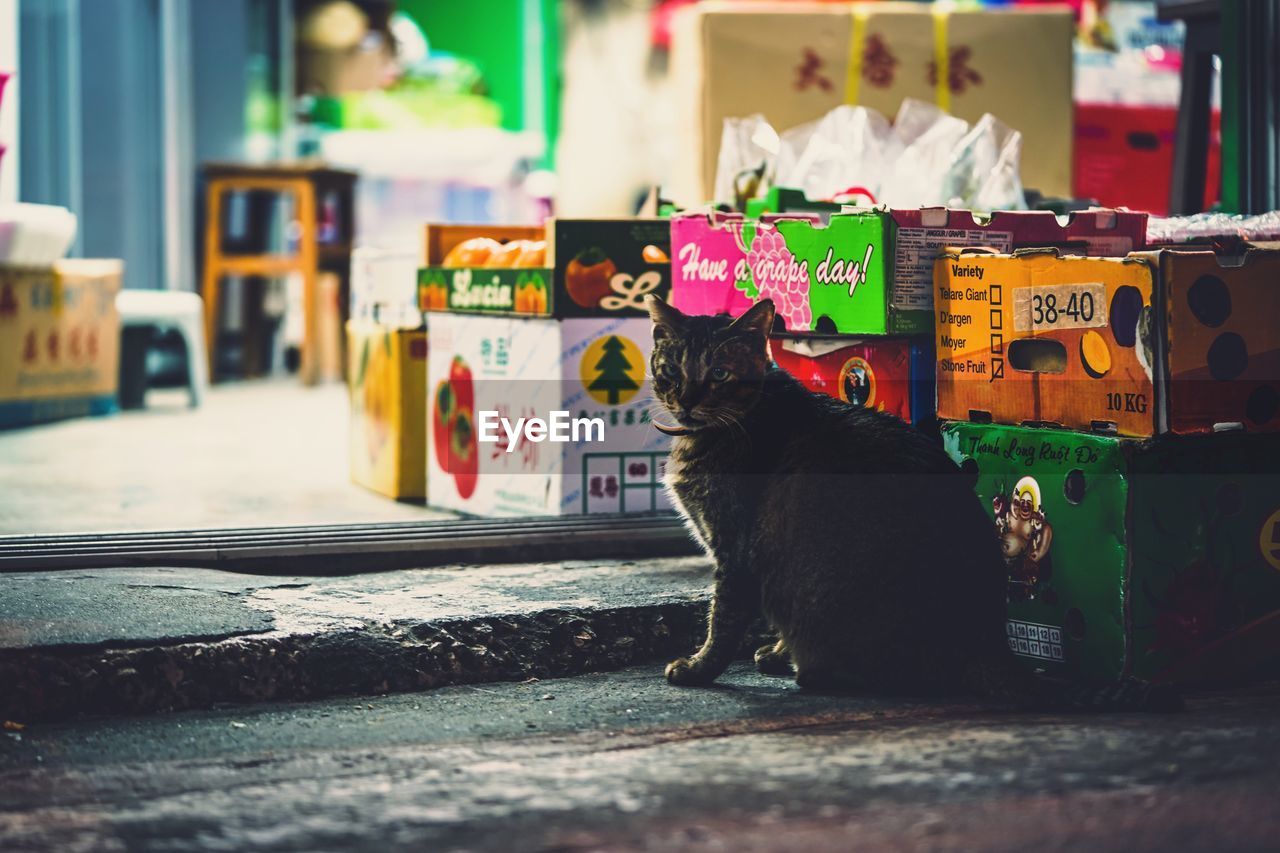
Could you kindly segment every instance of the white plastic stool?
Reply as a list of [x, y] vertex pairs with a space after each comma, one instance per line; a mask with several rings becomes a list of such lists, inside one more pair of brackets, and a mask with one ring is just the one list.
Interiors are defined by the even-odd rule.
[[125, 289], [118, 293], [116, 303], [123, 327], [138, 326], [152, 326], [175, 329], [183, 337], [187, 353], [188, 384], [192, 408], [201, 405], [208, 386], [208, 356], [204, 338], [203, 301], [199, 295], [190, 292]]

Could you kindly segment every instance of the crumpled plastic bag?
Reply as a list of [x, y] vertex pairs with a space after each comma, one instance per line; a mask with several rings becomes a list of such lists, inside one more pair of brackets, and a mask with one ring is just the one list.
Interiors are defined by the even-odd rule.
[[906, 98], [892, 124], [881, 113], [863, 106], [840, 105], [821, 118], [777, 134], [762, 116], [726, 120], [721, 143], [714, 201], [742, 208], [746, 199], [762, 196], [770, 185], [802, 190], [811, 200], [842, 200], [850, 195], [900, 208], [941, 205], [983, 211], [1027, 208], [1020, 178], [1021, 134], [987, 113], [973, 126], [927, 102]]
[[1147, 241], [1152, 244], [1170, 244], [1238, 240], [1267, 242], [1280, 240], [1280, 210], [1256, 215], [1245, 215], [1220, 212], [1210, 212], [1171, 217], [1149, 217]]
[[951, 174], [956, 150], [963, 142], [970, 129], [968, 123], [947, 113], [935, 105], [914, 99], [904, 99], [895, 118], [894, 129], [903, 144], [903, 150], [886, 174], [880, 201], [892, 207], [906, 208], [940, 204], [945, 188], [953, 181]]
[[743, 118], [725, 118], [718, 158], [713, 200], [718, 204], [729, 204], [741, 210], [747, 199], [755, 198], [764, 193], [779, 146], [778, 134], [762, 115], [757, 114]]
[[[780, 157], [774, 177], [774, 185], [803, 190], [808, 198], [834, 199], [852, 192], [871, 196], [873, 200], [879, 193], [885, 171], [901, 155], [902, 145], [888, 120], [877, 111], [864, 107], [846, 105], [835, 108], [814, 124], [805, 126], [803, 148], [793, 162], [784, 163]], [[782, 137], [791, 141], [800, 141], [788, 133]]]

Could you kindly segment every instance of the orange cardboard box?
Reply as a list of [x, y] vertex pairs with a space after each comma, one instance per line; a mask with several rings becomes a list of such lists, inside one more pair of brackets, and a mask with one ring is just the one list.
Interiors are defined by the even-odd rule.
[[999, 256], [978, 250], [951, 250], [935, 263], [938, 416], [943, 419], [1061, 427], [1139, 437], [1169, 432], [1190, 433], [1235, 428], [1263, 431], [1280, 429], [1280, 331], [1275, 322], [1280, 315], [1280, 252], [1253, 248], [1234, 261], [1207, 251], [1168, 250], [1131, 254], [1125, 258], [1061, 257], [1056, 250], [1030, 250]]

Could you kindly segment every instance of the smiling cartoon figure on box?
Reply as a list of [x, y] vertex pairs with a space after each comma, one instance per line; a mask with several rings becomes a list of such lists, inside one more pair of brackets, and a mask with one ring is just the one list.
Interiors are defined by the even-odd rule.
[[1053, 530], [1042, 509], [1040, 487], [1034, 477], [1026, 476], [1017, 481], [1010, 495], [998, 494], [992, 499], [996, 528], [1008, 572], [1008, 593], [1010, 601], [1026, 601], [1035, 599], [1052, 575], [1048, 559]]

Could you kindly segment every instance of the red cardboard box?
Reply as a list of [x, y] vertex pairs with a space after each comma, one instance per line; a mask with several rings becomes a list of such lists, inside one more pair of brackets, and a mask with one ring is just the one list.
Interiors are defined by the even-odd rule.
[[857, 405], [887, 412], [916, 425], [934, 417], [934, 361], [931, 347], [925, 342], [904, 338], [844, 338], [834, 339], [773, 337], [771, 341], [771, 351], [775, 362], [809, 389]]
[[[1106, 206], [1124, 206], [1161, 215], [1167, 214], [1170, 197], [1177, 109], [1169, 107], [1098, 104], [1077, 104], [1075, 108], [1074, 195], [1080, 198], [1091, 198]], [[1213, 113], [1205, 197], [1207, 207], [1220, 199], [1220, 143], [1219, 114]]]

